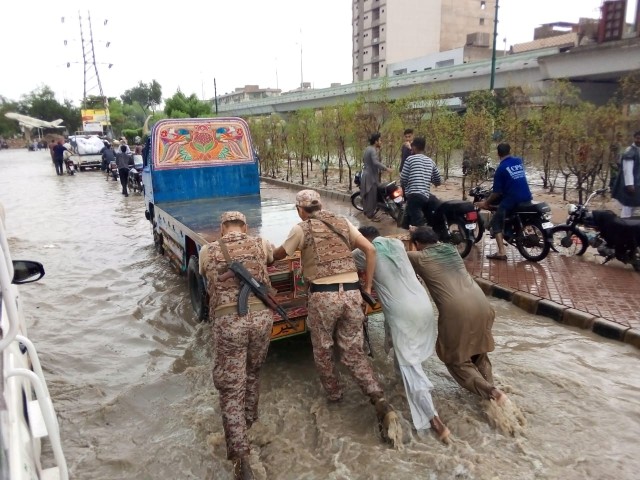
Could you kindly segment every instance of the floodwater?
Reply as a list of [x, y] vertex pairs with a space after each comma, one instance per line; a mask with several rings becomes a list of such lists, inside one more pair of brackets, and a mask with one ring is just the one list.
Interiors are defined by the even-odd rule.
[[[14, 257], [43, 261], [47, 275], [39, 282], [20, 287], [29, 334], [38, 349], [60, 421], [63, 446], [73, 479], [230, 479], [217, 397], [211, 378], [211, 325], [197, 323], [191, 309], [185, 282], [155, 250], [140, 195], [121, 196], [118, 184], [93, 171], [57, 177], [47, 152], [0, 151], [0, 200], [6, 208], [6, 225]], [[253, 467], [258, 479], [633, 479], [640, 470], [640, 350], [524, 313], [511, 304], [491, 299], [498, 313], [494, 331], [497, 347], [491, 357], [498, 382], [509, 394], [512, 402], [501, 414], [457, 386], [436, 357], [423, 364], [435, 386], [434, 397], [440, 416], [452, 431], [452, 445], [440, 445], [433, 436], [407, 435], [403, 451], [392, 450], [378, 439], [373, 409], [346, 374], [344, 402], [328, 406], [314, 370], [311, 347], [305, 338], [273, 344], [263, 371], [260, 420], [250, 431]], [[382, 350], [382, 318], [370, 319], [375, 368], [392, 404], [408, 419], [410, 415], [392, 361]], [[293, 193], [266, 185], [262, 195], [290, 199]], [[343, 203], [338, 209], [347, 214], [356, 213]]]

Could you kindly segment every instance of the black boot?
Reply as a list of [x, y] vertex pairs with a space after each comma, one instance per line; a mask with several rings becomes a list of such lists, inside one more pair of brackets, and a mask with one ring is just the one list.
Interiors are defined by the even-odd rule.
[[234, 467], [233, 471], [234, 475], [234, 480], [253, 480], [255, 478], [251, 469], [248, 456], [244, 456], [234, 460]]

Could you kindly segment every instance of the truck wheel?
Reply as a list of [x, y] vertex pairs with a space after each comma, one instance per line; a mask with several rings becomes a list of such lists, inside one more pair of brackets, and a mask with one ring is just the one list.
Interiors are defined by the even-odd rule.
[[199, 272], [199, 261], [197, 256], [194, 255], [190, 257], [187, 270], [188, 284], [191, 302], [195, 314], [198, 321], [201, 322], [208, 319], [207, 293], [205, 288], [203, 279]]

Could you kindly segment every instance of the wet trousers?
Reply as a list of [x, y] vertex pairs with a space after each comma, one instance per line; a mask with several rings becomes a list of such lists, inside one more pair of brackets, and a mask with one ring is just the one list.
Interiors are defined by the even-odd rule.
[[234, 459], [249, 454], [250, 448], [246, 432], [258, 417], [258, 409], [260, 378], [260, 369], [267, 356], [273, 320], [272, 310], [260, 310], [241, 317], [236, 314], [225, 315], [214, 319], [214, 355], [213, 382], [219, 393], [220, 407], [227, 448], [227, 458]]
[[122, 188], [122, 193], [126, 195], [128, 195], [127, 187], [128, 183], [128, 179], [129, 169], [127, 168], [120, 168], [119, 171], [119, 175]]
[[430, 428], [430, 421], [437, 413], [430, 391], [434, 388], [423, 369], [421, 364], [399, 366], [401, 373], [410, 410], [414, 426], [418, 430]]
[[458, 384], [471, 392], [478, 395], [484, 399], [490, 399], [491, 392], [494, 387], [493, 383], [492, 366], [487, 354], [484, 353], [473, 356], [465, 362], [453, 364], [445, 364], [449, 372]]
[[366, 193], [363, 189], [361, 192], [364, 215], [368, 218], [372, 218], [375, 214], [377, 209], [377, 198], [378, 184], [374, 184]]
[[362, 309], [362, 296], [358, 290], [343, 291], [341, 285], [339, 292], [317, 292], [311, 293], [308, 303], [308, 323], [310, 331], [315, 364], [322, 384], [330, 401], [339, 400], [342, 396], [342, 391], [335, 368], [334, 357], [334, 336], [340, 360], [347, 368], [364, 394], [368, 396], [375, 401], [383, 396], [382, 388], [376, 379], [372, 367], [363, 350], [363, 327], [364, 315]]
[[54, 162], [55, 167], [57, 176], [58, 175], [62, 175], [64, 174], [63, 165], [63, 159], [55, 159]]

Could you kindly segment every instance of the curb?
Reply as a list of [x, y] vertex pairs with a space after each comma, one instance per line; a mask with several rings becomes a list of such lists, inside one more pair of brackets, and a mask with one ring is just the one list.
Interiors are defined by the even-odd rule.
[[618, 340], [623, 341], [625, 334], [630, 328], [614, 322], [605, 319], [599, 318], [595, 318], [592, 330], [593, 332], [610, 339]]
[[631, 345], [637, 348], [640, 348], [640, 329], [631, 328], [624, 333], [623, 342], [627, 344]]
[[486, 295], [509, 301], [514, 305], [528, 313], [549, 318], [561, 324], [591, 331], [596, 334], [606, 338], [620, 341], [640, 349], [640, 329], [631, 328], [596, 316], [584, 311], [569, 307], [529, 293], [504, 287], [481, 277], [474, 277], [475, 281]]

